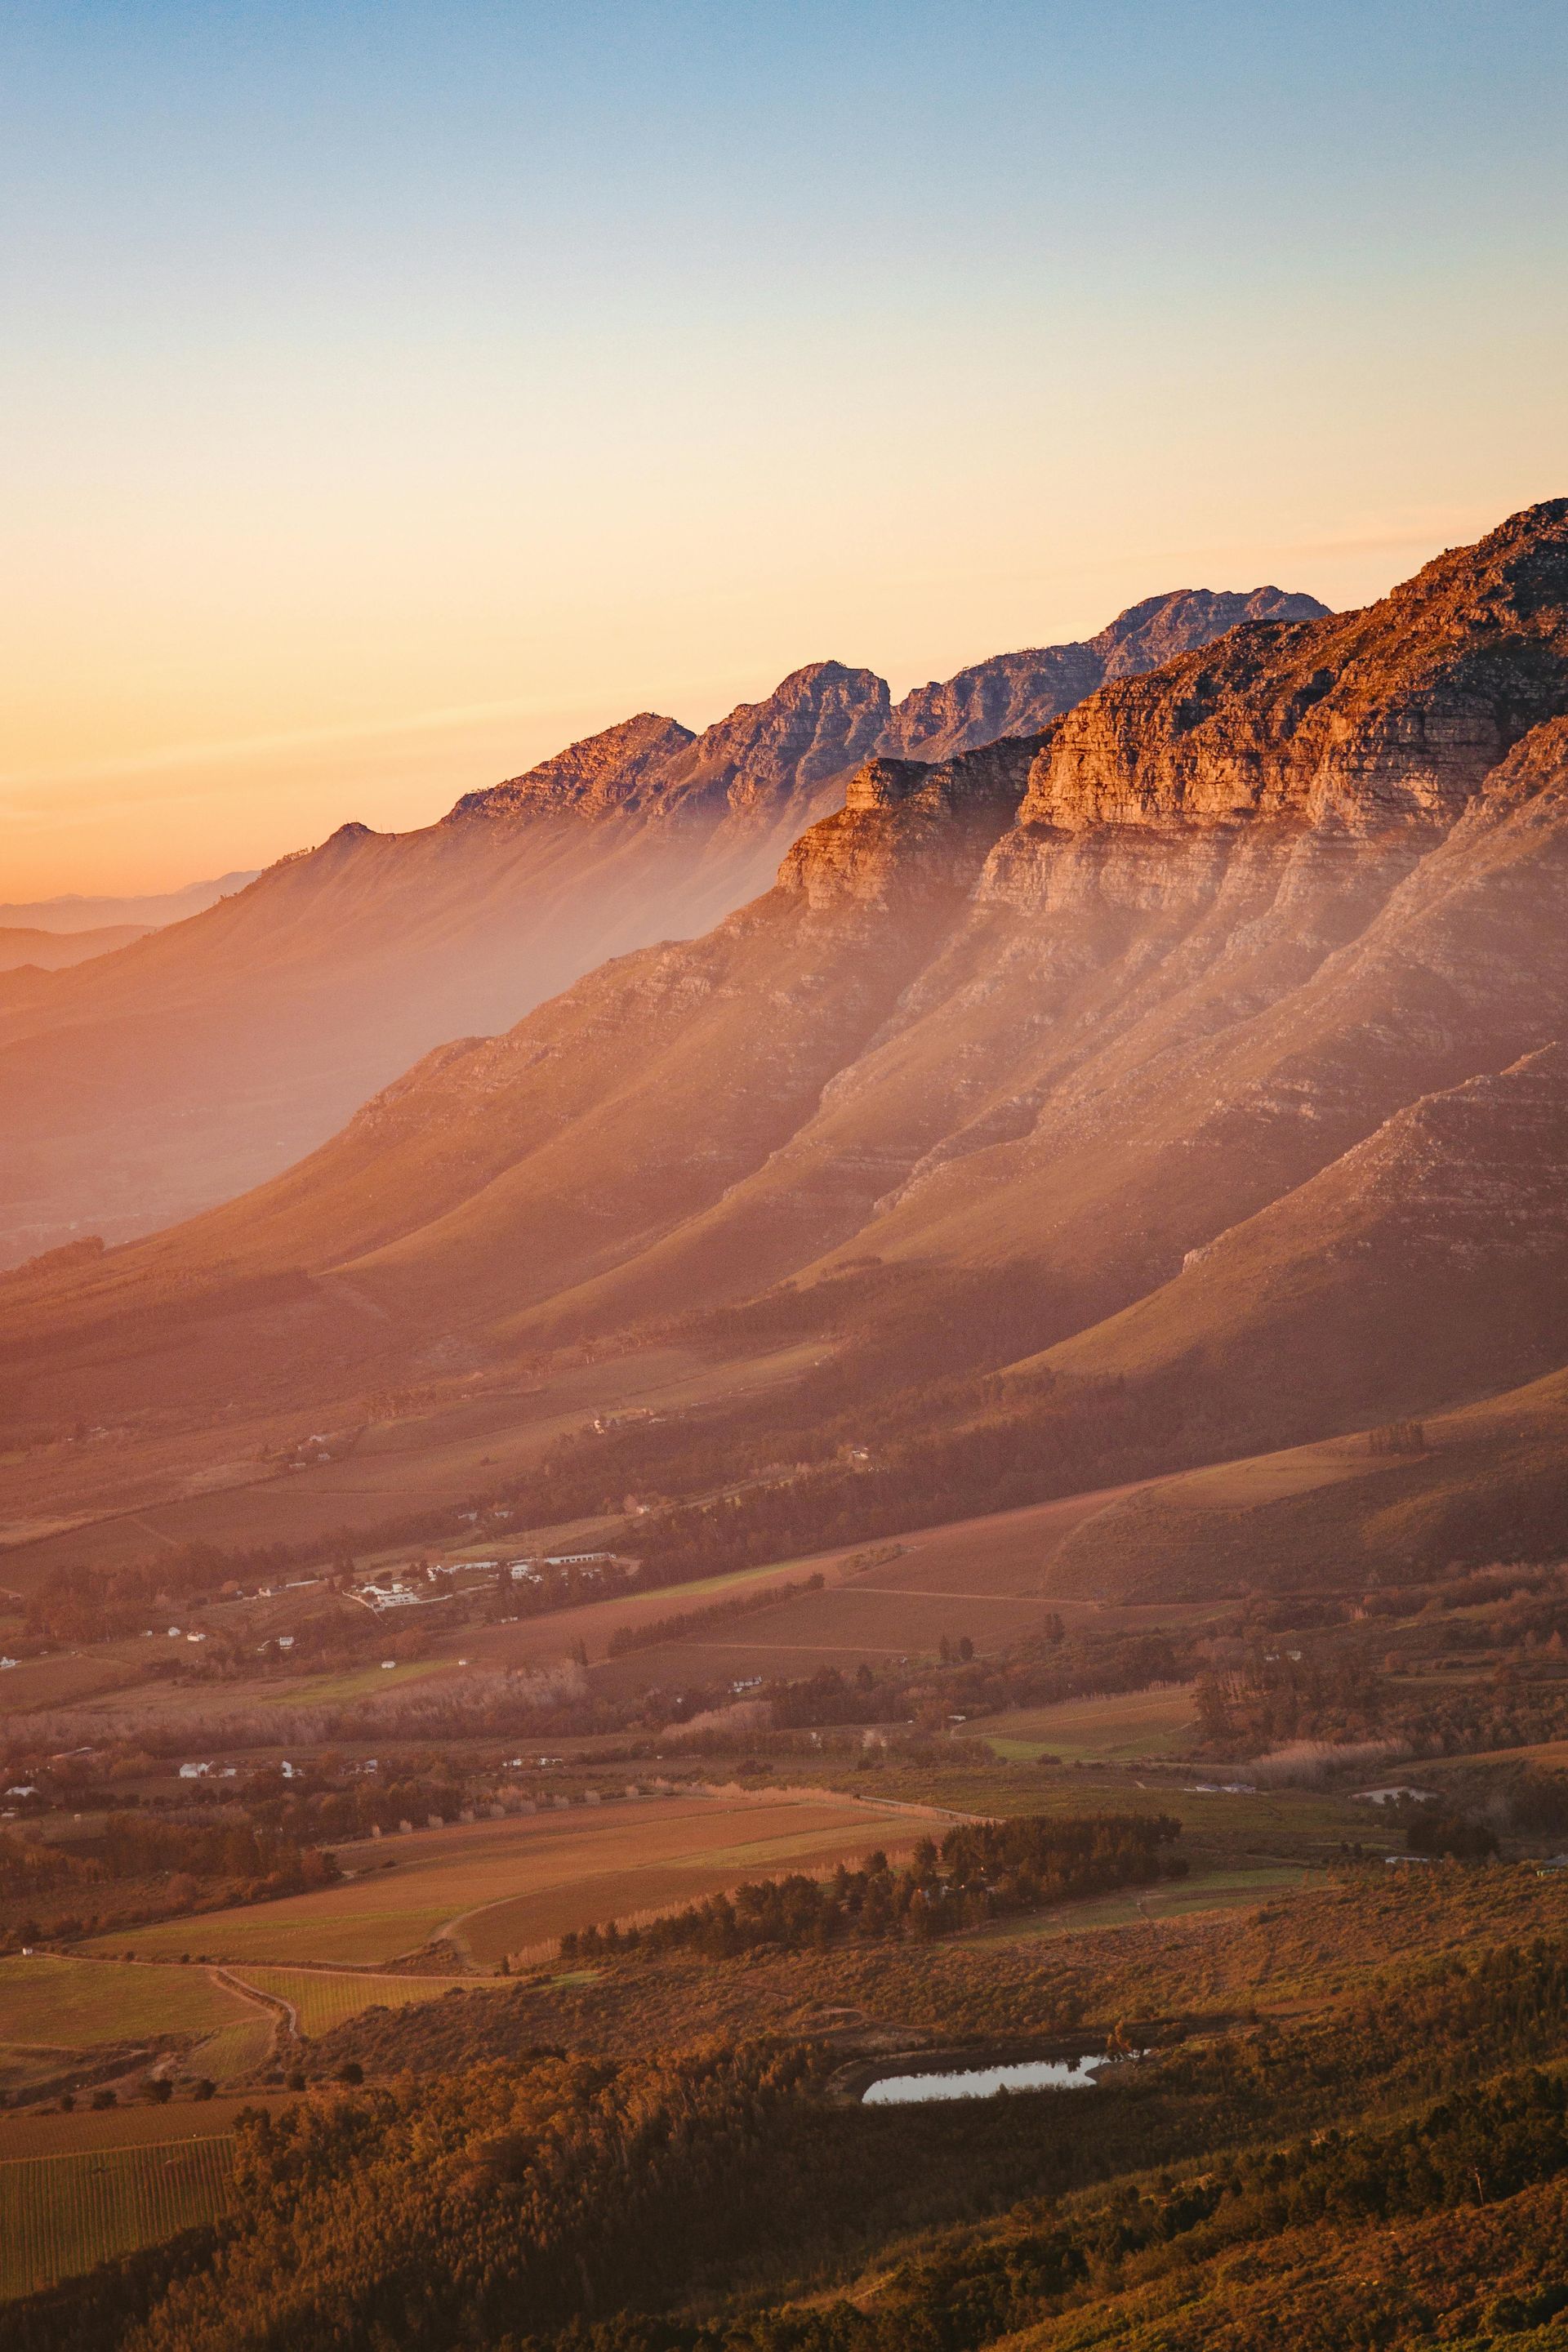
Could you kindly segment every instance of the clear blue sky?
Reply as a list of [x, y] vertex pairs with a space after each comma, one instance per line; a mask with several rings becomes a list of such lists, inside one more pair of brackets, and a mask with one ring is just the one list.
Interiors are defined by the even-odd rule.
[[13, 677], [0, 693], [0, 853], [23, 888], [146, 887], [279, 854], [353, 814], [384, 825], [426, 820], [462, 791], [646, 703], [698, 723], [820, 654], [871, 663], [900, 687], [1003, 646], [1085, 634], [1136, 596], [1172, 585], [1282, 583], [1355, 603], [1522, 503], [1568, 488], [1568, 6], [1518, 0], [1344, 5], [788, 5], [118, 6], [12, 4], [0, 25], [1, 422], [8, 555], [0, 581]]

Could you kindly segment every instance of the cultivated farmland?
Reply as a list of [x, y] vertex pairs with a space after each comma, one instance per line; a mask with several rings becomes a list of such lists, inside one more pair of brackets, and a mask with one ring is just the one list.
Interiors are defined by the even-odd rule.
[[[1040, 1631], [1054, 1612], [1071, 1622], [1087, 1614], [1106, 1622], [1095, 1604], [1058, 1599], [1049, 1591], [1051, 1566], [1068, 1538], [1113, 1511], [1138, 1489], [1121, 1486], [911, 1532], [894, 1538], [584, 1606], [520, 1623], [485, 1628], [465, 1636], [466, 1654], [509, 1665], [544, 1665], [584, 1645], [595, 1688], [618, 1694], [700, 1673], [704, 1677], [808, 1676], [819, 1670], [936, 1652], [942, 1637], [970, 1637], [983, 1653]], [[607, 1656], [612, 1633], [816, 1571], [824, 1587], [723, 1625], [709, 1625], [675, 1643]], [[1130, 1627], [1213, 1612], [1194, 1609], [1120, 1609], [1112, 1622]]]
[[344, 1862], [365, 1874], [318, 1892], [135, 1931], [133, 1937], [100, 1940], [104, 1950], [132, 1942], [139, 1956], [185, 1952], [243, 1965], [326, 1962], [371, 1967], [418, 1951], [441, 1937], [482, 1965], [588, 1924], [688, 1900], [782, 1868], [813, 1868], [883, 1846], [890, 1850], [919, 1833], [906, 1819], [849, 1800], [723, 1797], [631, 1800], [432, 1831], [341, 1851]]
[[1181, 1685], [1080, 1698], [990, 1717], [974, 1727], [1001, 1757], [1027, 1761], [1044, 1754], [1056, 1754], [1069, 1761], [1152, 1757], [1189, 1745], [1195, 1736], [1192, 1685]]
[[257, 2007], [214, 1979], [205, 1969], [130, 1967], [50, 1955], [0, 1958], [0, 2063], [13, 2089], [58, 2074], [82, 2059], [126, 2046], [174, 2043], [187, 2046], [232, 2029], [256, 2029]]
[[299, 2032], [307, 2038], [321, 2035], [372, 2007], [401, 2008], [439, 1997], [451, 1988], [472, 1989], [473, 1979], [460, 1977], [418, 1976], [247, 1966], [242, 1980], [273, 2000], [284, 2001], [294, 2013]]
[[217, 2217], [229, 2202], [234, 2146], [231, 2134], [215, 2134], [0, 2160], [0, 2295], [12, 2298]]

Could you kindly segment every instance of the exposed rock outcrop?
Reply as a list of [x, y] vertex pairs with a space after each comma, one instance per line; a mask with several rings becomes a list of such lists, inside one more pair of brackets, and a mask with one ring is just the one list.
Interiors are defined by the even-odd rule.
[[1183, 589], [1149, 598], [1124, 612], [1097, 635], [1080, 643], [1002, 654], [910, 693], [893, 709], [879, 747], [886, 752], [924, 759], [950, 758], [1004, 736], [1033, 734], [1108, 681], [1142, 673], [1210, 642], [1245, 621], [1300, 621], [1323, 617], [1328, 610], [1313, 597], [1267, 587], [1247, 593]]
[[1302, 625], [1250, 624], [1146, 677], [1107, 687], [1058, 723], [1040, 751], [1018, 818], [1025, 837], [1013, 850], [1027, 857], [1031, 830], [1079, 831], [1099, 824], [1161, 826], [1281, 817], [1365, 833], [1394, 820], [1447, 825], [1523, 733], [1563, 710], [1568, 696], [1568, 500], [1553, 500], [1516, 516], [1473, 549], [1450, 550], [1376, 606]]
[[876, 757], [848, 779], [844, 809], [815, 824], [788, 852], [779, 874], [780, 888], [799, 892], [819, 912], [852, 900], [889, 912], [898, 899], [932, 889], [962, 898], [972, 888], [1001, 827], [1010, 821], [1026, 783], [1037, 740], [1004, 740], [950, 761], [931, 762]]
[[689, 729], [658, 714], [645, 712], [575, 743], [525, 773], [459, 798], [446, 821], [448, 824], [475, 817], [497, 818], [569, 814], [595, 823], [615, 813], [636, 812], [657, 788], [673, 761], [696, 740]]

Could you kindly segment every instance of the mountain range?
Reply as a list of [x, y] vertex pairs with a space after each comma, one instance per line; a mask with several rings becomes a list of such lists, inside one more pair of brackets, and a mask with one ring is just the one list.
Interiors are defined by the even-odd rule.
[[89, 1231], [117, 1241], [237, 1193], [314, 1148], [417, 1055], [454, 1036], [500, 1030], [605, 960], [657, 940], [701, 932], [764, 887], [788, 843], [842, 802], [846, 778], [871, 752], [943, 759], [1004, 734], [1037, 729], [1106, 680], [1145, 669], [1245, 620], [1320, 613], [1314, 599], [1266, 588], [1247, 595], [1187, 590], [1147, 599], [1088, 642], [1001, 656], [893, 701], [884, 680], [833, 661], [812, 664], [700, 734], [649, 712], [623, 722], [489, 790], [465, 795], [442, 823], [403, 835], [345, 824], [320, 848], [288, 858], [202, 910], [72, 974], [0, 971], [0, 1262], [14, 1261]]
[[[752, 1373], [788, 1339], [805, 1353], [776, 1403], [707, 1430], [699, 1476], [689, 1432], [643, 1454], [643, 1469], [674, 1499], [766, 1451], [796, 1463], [788, 1532], [859, 1526], [885, 1524], [932, 1479], [933, 1516], [1447, 1413], [1482, 1468], [1525, 1429], [1549, 1496], [1568, 1387], [1568, 499], [1531, 508], [1359, 613], [1247, 618], [1215, 640], [1108, 680], [1043, 721], [1012, 699], [994, 740], [1001, 683], [932, 690], [897, 752], [857, 733], [855, 674], [810, 674], [812, 719], [843, 689], [832, 739], [868, 753], [784, 854], [773, 886], [697, 938], [614, 957], [499, 1035], [444, 1044], [372, 1099], [322, 1148], [246, 1197], [124, 1249], [69, 1252], [0, 1283], [0, 1376], [12, 1421], [225, 1408], [244, 1420], [289, 1397], [325, 1413], [393, 1379], [486, 1378], [499, 1367], [624, 1361], [678, 1335]], [[615, 755], [718, 814], [707, 842], [736, 824], [745, 772], [637, 722]], [[1463, 1539], [1485, 1547], [1521, 1497], [1505, 1481]], [[860, 1425], [872, 1469], [846, 1507], [843, 1441]], [[484, 798], [447, 820], [458, 835], [513, 822]], [[816, 786], [801, 761], [768, 803], [799, 810]], [[1455, 1541], [1453, 1511], [1421, 1520], [1433, 1542]], [[1455, 1456], [1394, 1477], [1453, 1481]], [[501, 787], [530, 806], [555, 782]], [[559, 785], [583, 794], [583, 758]]]

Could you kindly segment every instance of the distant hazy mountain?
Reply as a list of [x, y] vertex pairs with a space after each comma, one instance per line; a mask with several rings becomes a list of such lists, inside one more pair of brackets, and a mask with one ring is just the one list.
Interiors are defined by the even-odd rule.
[[91, 897], [72, 894], [38, 901], [0, 903], [0, 927], [22, 927], [65, 934], [128, 925], [141, 931], [172, 923], [205, 910], [222, 898], [238, 892], [257, 878], [257, 870], [229, 873], [214, 880], [192, 884], [172, 892], [139, 897]]
[[0, 928], [0, 971], [29, 967], [41, 971], [58, 971], [117, 950], [145, 935], [146, 926], [118, 924], [96, 929], [61, 931], [27, 928]]
[[[784, 851], [808, 824], [842, 803], [846, 779], [872, 752], [895, 747], [933, 756], [1043, 723], [1100, 683], [1247, 619], [1321, 613], [1314, 600], [1265, 588], [1246, 595], [1185, 590], [1138, 605], [1086, 645], [1003, 656], [895, 704], [880, 677], [835, 662], [815, 663], [700, 734], [646, 712], [489, 790], [466, 795], [442, 823], [402, 836], [346, 824], [320, 848], [284, 860], [199, 913], [73, 973], [0, 972], [0, 1263], [91, 1233], [114, 1240], [182, 1217], [271, 1175], [330, 1136], [365, 1097], [444, 1040], [500, 1030], [598, 964], [656, 940], [700, 933], [766, 887]], [[105, 902], [77, 900], [61, 907], [100, 917]]]

